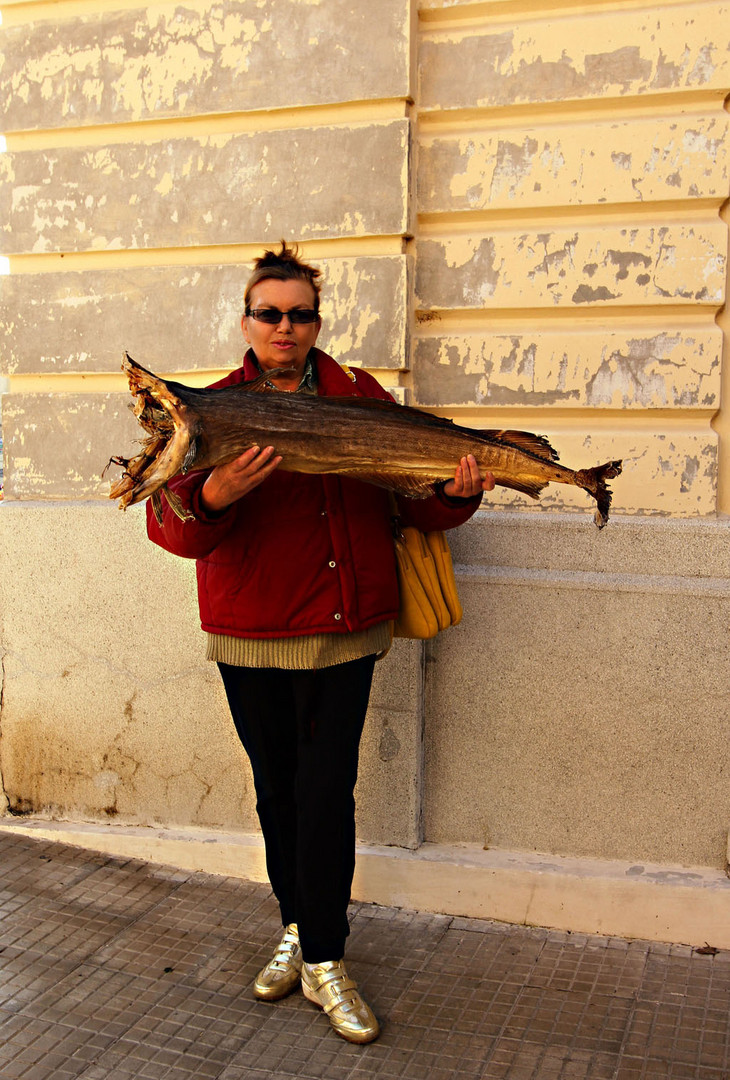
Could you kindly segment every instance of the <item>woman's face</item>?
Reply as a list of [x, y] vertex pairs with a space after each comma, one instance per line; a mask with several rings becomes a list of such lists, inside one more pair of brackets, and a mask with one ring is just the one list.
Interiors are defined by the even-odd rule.
[[[252, 316], [242, 316], [242, 328], [245, 339], [252, 347], [263, 370], [295, 367], [300, 374], [303, 370], [307, 355], [316, 342], [321, 326], [320, 319], [312, 323], [295, 324], [284, 314], [278, 324], [263, 323]], [[251, 292], [249, 306], [251, 310], [263, 308], [276, 308], [285, 314], [293, 309], [312, 309], [316, 306], [314, 289], [308, 282], [296, 279], [283, 281], [272, 279], [264, 279], [256, 284]]]

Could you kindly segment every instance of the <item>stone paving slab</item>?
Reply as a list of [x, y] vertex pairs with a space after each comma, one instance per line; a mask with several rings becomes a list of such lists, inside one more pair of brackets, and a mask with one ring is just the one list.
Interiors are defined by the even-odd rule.
[[276, 1005], [257, 1002], [250, 984], [280, 935], [276, 905], [267, 886], [117, 858], [22, 836], [0, 834], [0, 1077], [5, 1080], [263, 1080], [301, 1077], [310, 1080], [671, 1080], [730, 1080], [730, 953], [703, 954], [689, 947], [575, 934], [353, 903], [348, 966], [384, 1025], [380, 1040], [363, 1048], [347, 1044], [332, 1032], [324, 1016], [297, 993]]

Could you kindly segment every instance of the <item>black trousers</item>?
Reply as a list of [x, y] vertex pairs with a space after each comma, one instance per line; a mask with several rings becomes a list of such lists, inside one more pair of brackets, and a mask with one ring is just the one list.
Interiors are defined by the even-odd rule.
[[297, 922], [305, 961], [311, 963], [341, 959], [349, 930], [347, 911], [355, 863], [354, 789], [357, 777], [359, 745], [370, 693], [375, 657], [367, 657], [315, 671], [246, 668], [219, 664], [234, 724], [251, 762], [257, 799], [257, 810], [265, 842], [267, 872], [281, 909], [282, 925]]

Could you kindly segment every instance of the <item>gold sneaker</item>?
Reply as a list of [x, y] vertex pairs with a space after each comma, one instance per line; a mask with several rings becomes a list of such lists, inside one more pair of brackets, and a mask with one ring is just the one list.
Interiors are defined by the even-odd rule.
[[380, 1032], [379, 1024], [373, 1012], [358, 993], [356, 984], [348, 975], [341, 960], [312, 964], [303, 964], [301, 975], [302, 989], [306, 998], [324, 1010], [332, 1027], [342, 1037], [348, 1041], [361, 1044], [370, 1042], [377, 1038]]
[[262, 1000], [275, 1001], [291, 993], [299, 985], [302, 966], [302, 957], [297, 924], [292, 923], [287, 926], [280, 942], [272, 958], [256, 977], [253, 986], [254, 996]]

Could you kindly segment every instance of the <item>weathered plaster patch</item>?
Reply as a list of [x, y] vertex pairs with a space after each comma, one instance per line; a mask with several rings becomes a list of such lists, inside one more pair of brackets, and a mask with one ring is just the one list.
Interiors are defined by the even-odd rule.
[[[6, 103], [5, 130], [131, 121], [186, 114], [200, 114], [405, 96], [409, 89], [409, 11], [386, 0], [372, 0], [367, 9], [335, 0], [327, 5], [281, 0], [274, 21], [269, 7], [254, 0], [232, 0], [224, 6], [157, 5], [151, 8], [79, 16], [9, 28], [5, 33], [4, 65], [0, 74], [0, 92]], [[323, 77], [320, 56], [327, 56], [327, 78]], [[317, 43], [307, 51], [306, 41]]]
[[[587, 226], [578, 231], [554, 227], [550, 232], [511, 232], [503, 228], [490, 236], [462, 234], [452, 239], [425, 239], [418, 242], [416, 289], [421, 308], [452, 308], [482, 306], [488, 300], [501, 306], [541, 306], [614, 300], [625, 304], [685, 300], [713, 304], [723, 301], [726, 240], [725, 226], [720, 220], [692, 225], [675, 225], [658, 228], [644, 225], [629, 229]], [[590, 285], [584, 279], [584, 267], [589, 268]]]
[[681, 193], [690, 198], [690, 188], [704, 197], [724, 197], [728, 184], [730, 120], [723, 112], [699, 119], [694, 116], [671, 121], [639, 119], [602, 121], [585, 124], [556, 125], [545, 129], [520, 129], [500, 134], [425, 136], [420, 143], [418, 165], [418, 203], [420, 212], [441, 212], [509, 207], [519, 200], [520, 206], [590, 205], [604, 201], [612, 202], [671, 199]]
[[[6, 154], [16, 171], [15, 204], [8, 185], [0, 190], [0, 221], [4, 214], [14, 251], [53, 250], [71, 251], [248, 242], [276, 237], [333, 237], [403, 233], [407, 223], [407, 187], [401, 183], [408, 156], [408, 122], [397, 120], [349, 128], [325, 127], [297, 131], [295, 138], [290, 131], [177, 139], [137, 144], [119, 144], [91, 150], [67, 149]], [[259, 166], [265, 148], [271, 172], [262, 186]], [[211, 221], [206, 223], [200, 211], [204, 207], [217, 207]], [[73, 218], [59, 214], [59, 208], [74, 205]]]
[[[139, 437], [139, 430], [128, 408], [129, 399], [124, 395], [65, 395], [60, 399], [52, 394], [10, 394], [3, 408], [3, 430], [6, 467], [5, 485], [6, 497], [15, 499], [104, 498], [108, 497], [109, 481], [101, 478], [101, 472], [111, 456], [119, 452], [119, 446], [131, 446]], [[61, 400], [64, 406], [62, 412], [58, 407]], [[115, 440], [121, 440], [115, 450]]]
[[420, 53], [421, 105], [427, 109], [468, 108], [478, 106], [487, 108], [524, 103], [634, 95], [660, 90], [675, 91], [697, 86], [726, 89], [729, 60], [726, 50], [707, 43], [707, 27], [725, 25], [730, 11], [725, 4], [711, 3], [662, 9], [661, 20], [644, 11], [582, 11], [556, 21], [540, 17], [520, 19], [512, 30], [495, 32], [487, 23], [481, 34], [471, 28], [425, 37]]
[[680, 484], [680, 491], [684, 493], [691, 491], [693, 485], [697, 477], [699, 470], [699, 459], [695, 456], [685, 458], [685, 465], [681, 475]]
[[652, 264], [651, 256], [643, 254], [639, 252], [627, 251], [619, 251], [608, 249], [606, 256], [607, 261], [617, 267], [616, 280], [621, 281], [628, 278], [630, 269], [634, 266], [639, 266], [645, 268], [649, 268]]
[[632, 167], [632, 154], [619, 151], [611, 151], [611, 160], [618, 169], [630, 171]]
[[416, 343], [413, 379], [415, 398], [422, 405], [520, 404], [524, 406], [627, 409], [716, 407], [719, 401], [721, 333], [711, 324], [703, 334], [680, 332], [653, 334], [633, 334], [615, 330], [586, 329], [580, 332], [532, 331], [509, 335], [486, 334], [421, 338]]
[[[152, 370], [169, 371], [237, 366], [245, 348], [240, 326], [244, 286], [249, 270], [239, 265], [210, 265], [188, 271], [178, 266], [55, 273], [7, 277], [0, 292], [0, 372], [25, 374], [60, 370], [86, 373], [119, 371], [123, 349]], [[357, 258], [316, 260], [324, 273], [321, 346], [347, 364], [399, 368], [408, 364], [407, 327], [407, 258], [403, 256], [365, 256]]]

